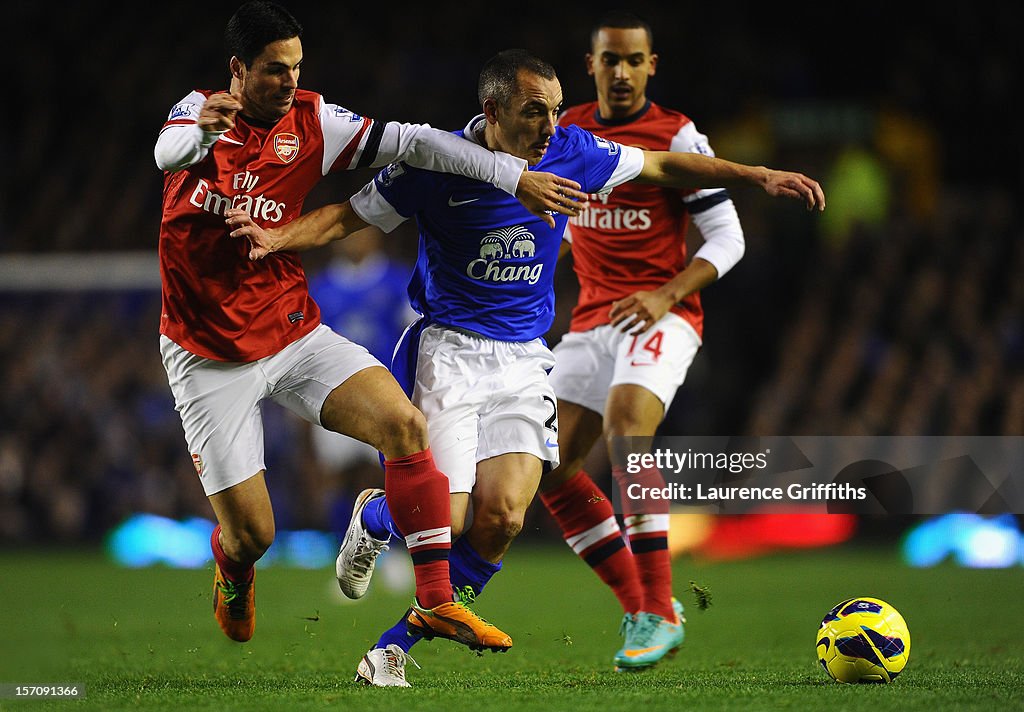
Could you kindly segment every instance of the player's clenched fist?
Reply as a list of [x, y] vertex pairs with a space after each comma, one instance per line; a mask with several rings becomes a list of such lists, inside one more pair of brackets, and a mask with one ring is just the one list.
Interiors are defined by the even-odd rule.
[[210, 96], [204, 103], [199, 115], [198, 124], [204, 131], [213, 131], [222, 132], [233, 128], [235, 115], [242, 107], [240, 94], [217, 93]]

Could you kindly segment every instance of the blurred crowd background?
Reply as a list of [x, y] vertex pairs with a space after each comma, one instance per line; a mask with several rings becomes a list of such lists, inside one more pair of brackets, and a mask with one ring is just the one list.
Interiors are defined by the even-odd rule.
[[[628, 7], [651, 20], [661, 61], [648, 96], [690, 116], [724, 158], [801, 171], [822, 181], [829, 207], [822, 216], [747, 189], [732, 192], [747, 235], [747, 256], [726, 278], [705, 290], [706, 341], [662, 428], [667, 434], [784, 435], [1024, 435], [1024, 231], [1021, 132], [1013, 125], [1012, 100], [1022, 89], [1015, 9], [1007, 3], [912, 12], [881, 6], [792, 7], [639, 2]], [[112, 283], [128, 254], [155, 263], [162, 180], [151, 147], [170, 107], [194, 88], [226, 88], [228, 76], [221, 31], [236, 4], [68, 4], [57, 7], [19, 1], [7, 6], [10, 106], [4, 119], [5, 157], [0, 182], [0, 262], [29, 255], [107, 256]], [[59, 271], [33, 286], [0, 284], [0, 544], [94, 542], [131, 513], [212, 516], [195, 476], [157, 352], [159, 287], [65, 289]], [[594, 98], [583, 64], [591, 24], [611, 3], [355, 5], [284, 2], [305, 26], [302, 85], [363, 115], [457, 129], [476, 113], [476, 73], [494, 51], [520, 45], [551, 61], [559, 71], [567, 106]], [[270, 405], [265, 409], [268, 476], [280, 529], [311, 528], [338, 531], [349, 515], [352, 496], [381, 478], [374, 453], [309, 427]], [[306, 254], [307, 271], [330, 324], [384, 358], [410, 314], [404, 300], [404, 276], [415, 254], [415, 229], [407, 225], [389, 235], [361, 234], [350, 245]], [[372, 177], [362, 171], [326, 179], [307, 200], [306, 208], [344, 199]], [[561, 264], [558, 279], [559, 316], [548, 341], [555, 344], [566, 329], [576, 287], [570, 264]], [[523, 536], [557, 538], [545, 512], [535, 506]]]

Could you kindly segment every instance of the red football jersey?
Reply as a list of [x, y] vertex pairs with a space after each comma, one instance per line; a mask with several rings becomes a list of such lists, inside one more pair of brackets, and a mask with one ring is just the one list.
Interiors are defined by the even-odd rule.
[[[306, 277], [298, 254], [277, 252], [258, 262], [248, 260], [249, 241], [230, 237], [223, 214], [229, 206], [248, 210], [256, 223], [266, 228], [283, 225], [300, 215], [305, 197], [326, 173], [356, 166], [364, 149], [375, 153], [374, 134], [379, 142], [379, 124], [323, 100], [316, 92], [298, 90], [291, 110], [272, 126], [236, 115], [235, 126], [211, 146], [207, 156], [190, 166], [175, 172], [165, 171], [159, 246], [162, 293], [161, 333], [194, 354], [221, 361], [249, 362], [271, 355], [313, 330], [320, 322], [319, 309], [308, 293]], [[173, 108], [163, 128], [195, 123], [205, 100], [213, 91], [192, 92]]]
[[[687, 265], [686, 238], [689, 211], [687, 203], [698, 203], [707, 195], [714, 195], [718, 190], [684, 191], [630, 182], [617, 187], [609, 194], [591, 196], [590, 205], [580, 216], [570, 219], [569, 230], [575, 269], [580, 285], [579, 300], [572, 314], [570, 331], [585, 331], [608, 322], [612, 303], [637, 291], [656, 289], [675, 277]], [[699, 134], [688, 117], [650, 102], [638, 113], [622, 121], [607, 121], [600, 118], [597, 101], [568, 108], [559, 119], [560, 126], [574, 124], [610, 140], [645, 150], [691, 152], [713, 155], [705, 136]], [[698, 293], [693, 293], [671, 309], [691, 324], [698, 335], [702, 335], [703, 313]]]

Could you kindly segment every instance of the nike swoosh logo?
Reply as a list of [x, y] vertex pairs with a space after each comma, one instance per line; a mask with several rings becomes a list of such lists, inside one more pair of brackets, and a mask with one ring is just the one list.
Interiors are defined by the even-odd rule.
[[456, 201], [454, 196], [451, 196], [448, 201], [448, 207], [456, 207], [475, 202], [479, 200], [479, 198], [475, 198], [467, 200], [460, 201]]
[[558, 443], [552, 443], [549, 438], [545, 440], [545, 444], [547, 447], [552, 448], [558, 447]]
[[220, 136], [220, 140], [226, 141], [233, 144], [238, 145], [244, 145], [244, 142], [231, 138], [225, 135]]
[[445, 532], [440, 532], [435, 534], [425, 535], [419, 535], [416, 540], [418, 543], [445, 536]]

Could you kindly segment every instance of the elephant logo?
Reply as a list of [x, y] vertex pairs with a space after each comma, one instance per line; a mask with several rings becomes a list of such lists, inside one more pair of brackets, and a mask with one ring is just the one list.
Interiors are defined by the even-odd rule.
[[504, 251], [502, 244], [495, 242], [489, 243], [482, 243], [480, 249], [480, 257], [486, 259], [498, 259], [503, 256]]
[[480, 258], [487, 260], [497, 260], [503, 258], [519, 258], [534, 257], [536, 249], [534, 236], [524, 227], [520, 225], [515, 225], [488, 232], [481, 241], [480, 248]]
[[535, 253], [535, 244], [532, 239], [517, 239], [512, 245], [512, 257], [533, 257]]

